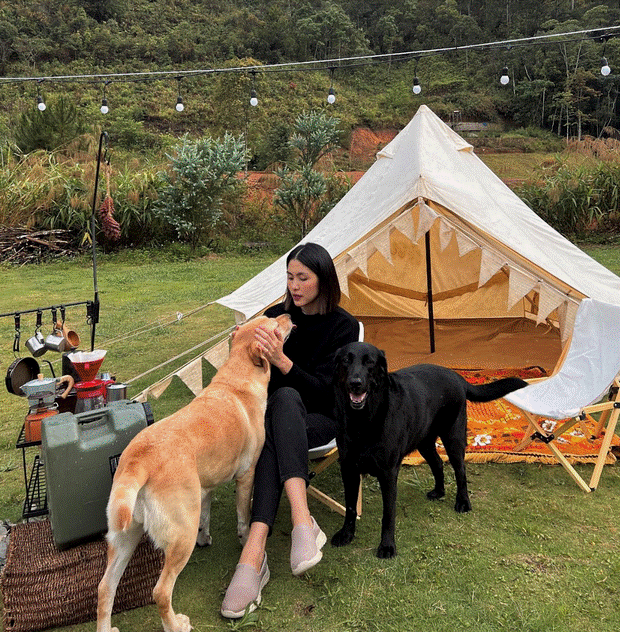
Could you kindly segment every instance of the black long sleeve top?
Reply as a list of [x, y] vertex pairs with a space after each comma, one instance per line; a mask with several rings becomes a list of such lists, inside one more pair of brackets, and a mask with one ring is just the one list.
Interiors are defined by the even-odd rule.
[[[295, 326], [282, 350], [294, 364], [288, 374], [283, 375], [279, 369], [273, 366], [269, 389], [270, 393], [282, 386], [288, 386], [294, 388], [299, 392], [308, 412], [319, 412], [331, 417], [333, 406], [332, 381], [335, 369], [335, 353], [342, 346], [359, 339], [359, 323], [354, 317], [340, 307], [326, 314], [306, 315], [299, 308], [292, 306], [289, 311]], [[265, 311], [265, 316], [274, 317], [286, 312], [282, 303], [273, 306]]]

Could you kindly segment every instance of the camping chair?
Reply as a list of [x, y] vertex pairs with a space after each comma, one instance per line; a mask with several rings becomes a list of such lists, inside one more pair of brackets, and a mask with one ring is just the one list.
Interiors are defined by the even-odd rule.
[[[312, 480], [318, 475], [338, 460], [338, 451], [335, 438], [325, 445], [309, 449], [309, 460], [318, 462], [309, 473], [310, 480]], [[308, 494], [343, 516], [345, 515], [345, 507], [340, 503], [314, 486], [310, 484], [307, 489]], [[360, 485], [356, 510], [358, 518], [362, 513], [362, 486], [360, 481]], [[364, 341], [364, 328], [363, 323], [359, 320], [359, 341]]]
[[[620, 403], [618, 374], [620, 370], [620, 306], [604, 303], [591, 299], [584, 299], [578, 308], [571, 343], [558, 371], [548, 378], [531, 384], [506, 396], [505, 399], [522, 410], [529, 422], [524, 440], [514, 448], [516, 452], [522, 450], [535, 440], [544, 442], [560, 463], [584, 492], [594, 491], [598, 484], [610, 447], [620, 412]], [[592, 439], [597, 439], [604, 433], [591, 479], [588, 485], [554, 443], [561, 436], [579, 423], [586, 436], [591, 434], [584, 424], [585, 419], [594, 420], [591, 415], [600, 413]], [[544, 419], [567, 420], [551, 433], [543, 428]], [[601, 401], [606, 394], [608, 401]]]

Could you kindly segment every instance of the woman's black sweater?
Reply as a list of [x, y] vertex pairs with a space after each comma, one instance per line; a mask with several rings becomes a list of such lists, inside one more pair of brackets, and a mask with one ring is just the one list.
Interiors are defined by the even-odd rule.
[[[284, 346], [283, 351], [294, 364], [288, 374], [284, 375], [276, 367], [272, 367], [272, 372], [269, 388], [270, 393], [282, 386], [288, 386], [294, 388], [299, 392], [308, 412], [320, 412], [331, 417], [333, 405], [333, 391], [332, 382], [335, 369], [334, 361], [336, 352], [341, 346], [359, 340], [359, 323], [355, 318], [339, 306], [333, 311], [323, 315], [304, 315], [300, 308], [292, 306], [289, 311], [295, 326]], [[282, 303], [265, 310], [265, 316], [274, 317], [286, 312]]]

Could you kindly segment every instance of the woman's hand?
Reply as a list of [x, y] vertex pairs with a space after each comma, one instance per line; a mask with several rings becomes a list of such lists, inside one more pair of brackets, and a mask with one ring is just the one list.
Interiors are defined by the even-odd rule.
[[256, 329], [255, 336], [257, 341], [264, 356], [271, 364], [279, 369], [283, 374], [287, 374], [291, 369], [293, 364], [291, 360], [284, 354], [283, 350], [284, 340], [278, 327], [271, 331], [266, 329], [261, 326]]

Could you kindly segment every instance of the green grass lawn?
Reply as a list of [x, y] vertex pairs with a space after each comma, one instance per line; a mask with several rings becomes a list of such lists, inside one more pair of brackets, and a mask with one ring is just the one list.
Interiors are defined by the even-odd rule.
[[[235, 535], [234, 488], [229, 483], [215, 493], [212, 522], [213, 546], [196, 550], [177, 582], [174, 599], [175, 609], [189, 615], [196, 630], [247, 629], [297, 631], [417, 630], [427, 632], [473, 629], [478, 632], [571, 630], [581, 632], [616, 630], [620, 589], [620, 466], [606, 466], [597, 492], [584, 495], [561, 467], [535, 464], [473, 464], [468, 466], [473, 511], [463, 516], [453, 511], [455, 488], [452, 472], [448, 467], [446, 500], [430, 503], [424, 493], [433, 486], [427, 466], [403, 468], [399, 482], [397, 530], [398, 556], [393, 560], [378, 560], [374, 554], [380, 536], [381, 496], [375, 479], [364, 480], [364, 512], [353, 544], [338, 550], [326, 544], [324, 560], [302, 579], [292, 577], [288, 563], [290, 532], [287, 504], [284, 500], [268, 550], [272, 579], [263, 592], [264, 605], [251, 620], [231, 625], [219, 616], [219, 606], [241, 551]], [[178, 312], [187, 314], [232, 290], [273, 260], [273, 256], [215, 257], [184, 263], [159, 262], [156, 252], [151, 258], [101, 257], [98, 277], [102, 306], [96, 346], [109, 350], [103, 368], [125, 381], [194, 346], [234, 323], [230, 312], [213, 304], [167, 327]], [[0, 313], [92, 298], [92, 271], [87, 260], [18, 268], [0, 268]], [[0, 519], [20, 520], [24, 488], [20, 454], [14, 444], [25, 414], [24, 400], [0, 390]], [[162, 629], [155, 606], [149, 606], [115, 616], [112, 621], [123, 632], [151, 632]], [[156, 419], [189, 400], [191, 393], [179, 383], [153, 403]], [[0, 369], [4, 374], [12, 359], [13, 321], [0, 318]], [[341, 526], [341, 517], [311, 499], [311, 510], [329, 537]], [[316, 479], [321, 488], [342, 500], [341, 482], [335, 466]], [[185, 356], [131, 385], [130, 396], [187, 361], [192, 356]], [[616, 247], [587, 247], [589, 253], [616, 272], [620, 272]], [[67, 312], [67, 322], [83, 336], [89, 336], [82, 307]], [[73, 632], [94, 630], [93, 623], [64, 628]], [[591, 475], [589, 465], [577, 467], [584, 477]]]

